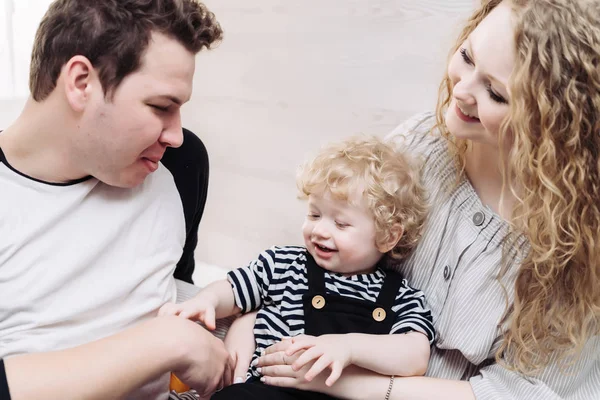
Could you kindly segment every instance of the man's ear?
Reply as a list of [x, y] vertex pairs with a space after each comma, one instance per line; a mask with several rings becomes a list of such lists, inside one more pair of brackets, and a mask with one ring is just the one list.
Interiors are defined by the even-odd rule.
[[404, 229], [401, 224], [397, 223], [392, 226], [388, 239], [385, 243], [381, 243], [379, 246], [379, 251], [384, 254], [393, 249], [397, 244], [402, 237], [404, 232]]
[[61, 78], [64, 89], [67, 100], [72, 109], [77, 112], [81, 112], [89, 101], [92, 93], [93, 81], [95, 74], [94, 68], [88, 58], [79, 55], [71, 58], [63, 67], [61, 71]]

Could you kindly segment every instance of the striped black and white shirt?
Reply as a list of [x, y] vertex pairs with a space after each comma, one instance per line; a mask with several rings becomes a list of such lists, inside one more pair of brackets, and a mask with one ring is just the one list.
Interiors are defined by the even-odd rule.
[[[257, 345], [253, 360], [259, 357], [264, 349], [286, 337], [293, 337], [304, 333], [304, 316], [302, 296], [308, 292], [306, 261], [307, 250], [303, 247], [295, 246], [275, 246], [261, 253], [259, 257], [246, 266], [229, 272], [228, 279], [232, 285], [237, 306], [241, 308], [244, 313], [258, 309], [254, 332]], [[392, 334], [416, 331], [425, 334], [432, 344], [435, 336], [430, 310], [425, 306], [425, 299], [423, 293], [410, 287], [404, 278], [392, 309], [397, 316], [390, 332]], [[325, 271], [325, 284], [327, 293], [362, 300], [375, 302], [382, 287], [386, 274], [384, 270], [378, 268], [374, 273], [349, 276]], [[259, 376], [252, 366], [249, 373], [255, 376]]]
[[516, 273], [528, 246], [524, 237], [519, 238], [516, 246], [509, 252], [510, 266], [502, 280], [497, 279], [502, 263], [503, 245], [508, 233], [508, 223], [481, 202], [470, 182], [464, 178], [457, 180], [457, 170], [449, 150], [448, 142], [432, 129], [436, 120], [432, 112], [415, 116], [397, 128], [389, 137], [401, 148], [423, 158], [423, 182], [429, 193], [431, 201], [430, 213], [423, 237], [410, 257], [399, 266], [399, 271], [409, 282], [427, 293], [427, 303], [431, 310], [436, 330], [436, 341], [432, 349], [427, 376], [456, 380], [469, 380], [477, 400], [518, 399], [553, 400], [585, 400], [600, 399], [600, 337], [595, 337], [589, 340], [580, 358], [570, 367], [563, 371], [559, 362], [553, 362], [536, 377], [524, 377], [495, 363], [495, 353], [507, 328], [502, 319], [507, 305], [513, 302]]

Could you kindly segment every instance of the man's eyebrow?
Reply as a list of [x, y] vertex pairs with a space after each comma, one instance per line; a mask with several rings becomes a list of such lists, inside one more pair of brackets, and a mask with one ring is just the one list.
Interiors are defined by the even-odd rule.
[[161, 98], [166, 99], [174, 103], [179, 106], [180, 106], [185, 102], [175, 96], [169, 95], [157, 95], [152, 97], [157, 98]]

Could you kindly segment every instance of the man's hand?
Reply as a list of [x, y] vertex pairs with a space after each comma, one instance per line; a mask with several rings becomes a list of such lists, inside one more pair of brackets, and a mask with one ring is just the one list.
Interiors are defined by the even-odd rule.
[[168, 303], [162, 306], [158, 312], [158, 316], [174, 315], [188, 319], [202, 322], [211, 331], [216, 328], [216, 306], [211, 298], [200, 293], [199, 295], [185, 302], [178, 304], [172, 303]]
[[173, 371], [180, 380], [197, 390], [200, 395], [204, 397], [232, 383], [234, 363], [222, 341], [197, 324], [182, 319], [180, 324], [173, 325], [173, 335], [179, 344], [176, 360]]

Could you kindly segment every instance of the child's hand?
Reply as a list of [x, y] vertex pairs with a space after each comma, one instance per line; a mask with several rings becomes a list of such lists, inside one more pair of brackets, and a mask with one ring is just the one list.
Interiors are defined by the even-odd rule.
[[300, 370], [308, 363], [314, 361], [314, 363], [305, 375], [305, 379], [309, 382], [322, 372], [327, 367], [331, 368], [331, 373], [325, 382], [327, 386], [331, 386], [338, 380], [344, 368], [351, 364], [352, 355], [350, 347], [343, 339], [342, 335], [327, 334], [317, 337], [306, 335], [302, 335], [292, 338], [293, 343], [286, 349], [285, 354], [290, 357], [302, 350], [306, 350], [292, 363], [292, 368], [296, 371]]
[[197, 296], [185, 302], [179, 304], [171, 303], [167, 303], [161, 307], [158, 313], [159, 316], [168, 315], [177, 315], [187, 319], [200, 321], [205, 325], [207, 329], [212, 330], [216, 329], [215, 306], [209, 301], [201, 296]]

